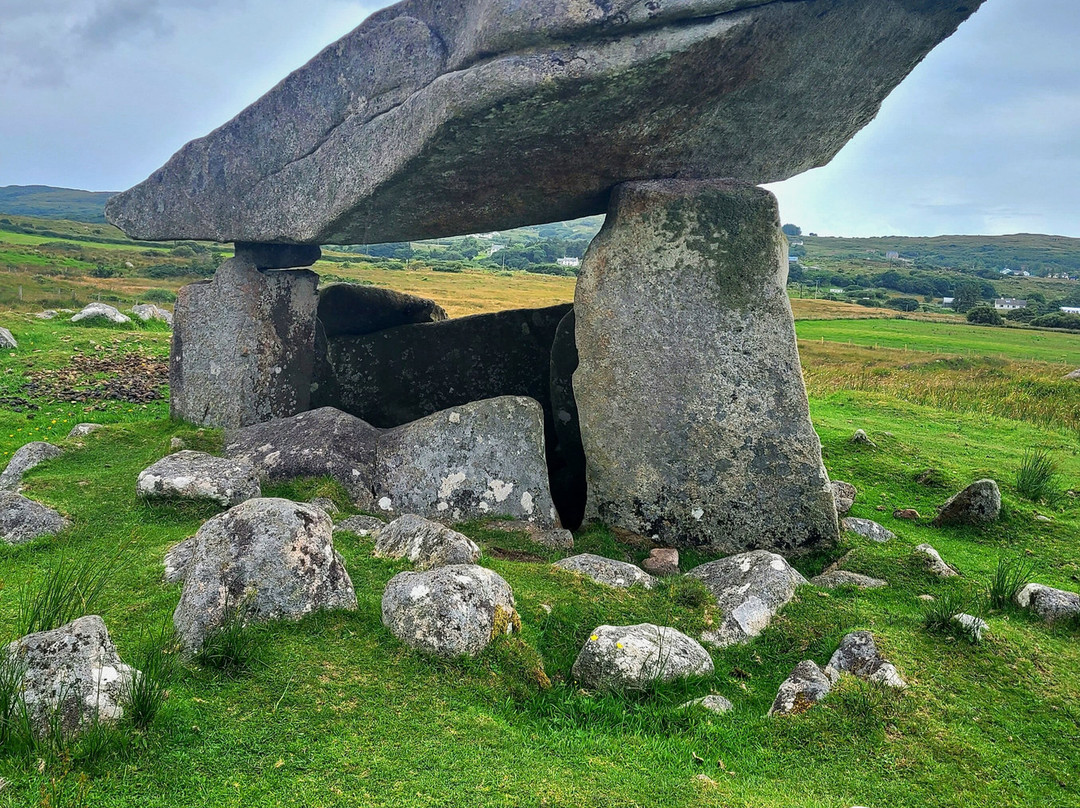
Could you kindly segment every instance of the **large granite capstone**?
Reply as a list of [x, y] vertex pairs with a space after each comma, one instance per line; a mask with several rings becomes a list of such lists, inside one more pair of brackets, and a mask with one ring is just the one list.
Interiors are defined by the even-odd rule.
[[106, 217], [135, 238], [324, 244], [376, 243], [500, 229], [603, 212], [610, 189], [620, 182], [672, 177], [732, 177], [756, 183], [778, 181], [825, 163], [876, 114], [883, 99], [926, 54], [981, 4], [929, 0], [607, 0], [465, 0], [453, 3], [408, 0], [374, 14], [221, 128], [187, 145], [145, 182], [109, 201]]

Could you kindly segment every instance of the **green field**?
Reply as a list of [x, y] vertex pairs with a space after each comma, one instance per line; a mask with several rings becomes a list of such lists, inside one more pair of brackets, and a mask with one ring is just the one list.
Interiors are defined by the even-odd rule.
[[800, 320], [796, 327], [799, 339], [924, 352], [952, 356], [993, 357], [1014, 360], [1028, 360], [1080, 367], [1080, 334], [1029, 329], [976, 327], [971, 325], [894, 319], [846, 320]]
[[[359, 594], [359, 612], [324, 614], [258, 631], [262, 652], [236, 680], [187, 662], [174, 674], [163, 710], [145, 732], [129, 726], [70, 746], [0, 754], [0, 806], [101, 806], [131, 808], [190, 806], [701, 806], [767, 808], [1038, 806], [1073, 808], [1080, 803], [1080, 635], [1075, 627], [1050, 628], [1013, 609], [986, 613], [992, 632], [980, 645], [923, 628], [920, 595], [957, 593], [975, 608], [1000, 556], [1028, 558], [1040, 583], [1077, 590], [1080, 524], [1080, 486], [1079, 407], [1057, 363], [1058, 352], [1080, 366], [1080, 337], [894, 320], [799, 322], [813, 415], [830, 474], [860, 489], [853, 515], [876, 519], [899, 537], [883, 546], [848, 535], [835, 551], [794, 562], [808, 576], [849, 550], [846, 568], [890, 580], [889, 588], [869, 591], [804, 589], [758, 640], [714, 653], [715, 676], [630, 694], [584, 693], [568, 677], [577, 650], [598, 624], [652, 621], [696, 633], [717, 616], [695, 587], [675, 582], [652, 593], [611, 591], [550, 568], [557, 554], [518, 535], [460, 526], [485, 548], [482, 562], [512, 583], [524, 626], [520, 639], [501, 639], [473, 661], [433, 661], [403, 647], [381, 625], [378, 606], [384, 584], [406, 565], [372, 557], [370, 542], [351, 535], [335, 541]], [[33, 438], [61, 442], [68, 454], [28, 473], [26, 493], [71, 515], [73, 527], [55, 539], [0, 550], [0, 639], [15, 639], [20, 592], [63, 556], [83, 555], [100, 564], [120, 552], [95, 611], [103, 615], [123, 657], [130, 657], [173, 612], [181, 587], [161, 584], [161, 560], [168, 546], [192, 534], [214, 509], [141, 505], [133, 495], [137, 472], [167, 453], [173, 435], [213, 450], [221, 436], [168, 420], [165, 398], [139, 404], [106, 397], [68, 403], [27, 392], [27, 385], [57, 384], [74, 391], [123, 376], [131, 385], [168, 352], [168, 333], [83, 327], [7, 313], [0, 320], [20, 338], [20, 349], [1, 354], [0, 459]], [[912, 687], [900, 695], [849, 681], [804, 715], [781, 719], [764, 717], [780, 683], [802, 658], [824, 663], [846, 631], [869, 628]], [[951, 492], [983, 475], [1002, 482], [1004, 519], [986, 530], [931, 528], [927, 519]], [[1012, 486], [1015, 473], [1029, 447], [1046, 448], [1059, 464], [1061, 498], [1051, 504], [1025, 501]], [[639, 561], [647, 550], [621, 544], [601, 527], [579, 532], [575, 549]], [[930, 541], [964, 576], [951, 582], [932, 578], [911, 560], [912, 547]], [[475, 277], [430, 275], [448, 306], [467, 310], [478, 291]], [[352, 512], [341, 488], [318, 479], [263, 491], [302, 500], [324, 493]], [[684, 700], [719, 692], [737, 705], [726, 717], [678, 709]], [[91, 420], [111, 425], [77, 442], [63, 441], [72, 423]], [[848, 439], [855, 428], [866, 429], [879, 448], [855, 447]], [[894, 507], [915, 507], [924, 517], [913, 523], [892, 518]], [[991, 413], [979, 405], [989, 397], [1002, 404]], [[687, 552], [685, 567], [706, 557]]]

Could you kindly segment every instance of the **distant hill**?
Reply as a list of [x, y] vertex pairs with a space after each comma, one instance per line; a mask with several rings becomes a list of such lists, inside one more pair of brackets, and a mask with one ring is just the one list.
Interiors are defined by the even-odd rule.
[[39, 185], [25, 186], [0, 186], [0, 214], [8, 214], [77, 221], [96, 224], [105, 223], [104, 210], [106, 201], [117, 192], [95, 192]]

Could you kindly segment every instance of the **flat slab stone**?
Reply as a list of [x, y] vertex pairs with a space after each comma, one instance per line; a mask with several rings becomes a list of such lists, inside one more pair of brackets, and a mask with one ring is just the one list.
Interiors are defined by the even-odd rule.
[[421, 569], [458, 564], [474, 564], [480, 559], [480, 548], [468, 537], [443, 525], [413, 514], [406, 514], [380, 528], [376, 533], [375, 556], [406, 559]]
[[54, 535], [69, 526], [69, 521], [53, 509], [13, 492], [2, 492], [0, 496], [0, 539], [8, 544], [20, 544], [39, 538]]
[[654, 588], [656, 581], [652, 576], [633, 564], [586, 553], [573, 556], [554, 562], [554, 566], [585, 576], [600, 584], [615, 588], [629, 588], [635, 585], [639, 585], [646, 589]]
[[1036, 583], [1028, 583], [1017, 593], [1015, 600], [1018, 606], [1032, 611], [1047, 622], [1056, 622], [1062, 620], [1073, 619], [1080, 615], [1080, 595], [1064, 590], [1057, 589]]
[[135, 238], [326, 244], [380, 243], [501, 229], [603, 212], [608, 191], [622, 181], [672, 177], [733, 177], [755, 183], [779, 181], [825, 163], [875, 115], [884, 97], [980, 4], [845, 0], [786, 2], [754, 0], [692, 0], [644, 3], [628, 0], [584, 4], [570, 0], [468, 0], [452, 3], [408, 0], [374, 14], [225, 125], [186, 146], [145, 182], [109, 201], [106, 216]]
[[4, 470], [0, 475], [0, 491], [14, 491], [18, 490], [24, 474], [47, 460], [62, 456], [63, 449], [43, 441], [35, 441], [20, 447], [12, 456]]
[[689, 676], [701, 676], [713, 673], [714, 666], [710, 655], [698, 642], [673, 628], [646, 624], [627, 626], [602, 625], [593, 630], [576, 659], [571, 672], [574, 679], [587, 687], [597, 688], [630, 689], [643, 687], [653, 682], [668, 681]]
[[246, 500], [262, 496], [255, 468], [245, 460], [222, 458], [191, 450], [182, 450], [161, 459], [140, 473], [136, 483], [136, 495], [149, 500], [206, 500], [215, 502], [224, 507], [230, 507]]
[[879, 543], [884, 543], [895, 539], [895, 534], [872, 520], [854, 517], [845, 517], [840, 524], [844, 529]]
[[701, 580], [714, 596], [723, 614], [720, 626], [702, 635], [703, 641], [719, 647], [745, 642], [759, 635], [768, 625], [777, 612], [792, 599], [798, 586], [808, 583], [805, 578], [779, 555], [759, 549], [700, 565], [686, 574]]
[[447, 319], [446, 311], [432, 300], [384, 288], [346, 283], [334, 283], [320, 290], [317, 314], [324, 333], [327, 338], [364, 335], [407, 324], [443, 321]]
[[112, 306], [98, 302], [93, 302], [84, 307], [82, 310], [71, 317], [71, 322], [90, 321], [97, 319], [102, 319], [115, 324], [125, 324], [131, 322], [130, 317], [121, 313], [119, 310]]
[[825, 572], [809, 580], [811, 584], [823, 588], [835, 588], [845, 586], [852, 586], [863, 589], [887, 587], [887, 581], [856, 573], [845, 570], [833, 569]]
[[331, 407], [324, 407], [283, 418], [278, 418], [227, 432], [225, 453], [228, 457], [251, 463], [262, 481], [275, 482], [305, 477], [332, 477], [344, 487], [358, 508], [371, 509], [374, 499], [378, 430], [359, 418]]

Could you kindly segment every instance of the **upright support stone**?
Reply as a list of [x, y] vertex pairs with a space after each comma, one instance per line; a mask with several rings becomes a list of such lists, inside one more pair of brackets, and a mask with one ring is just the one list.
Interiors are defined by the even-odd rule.
[[313, 374], [318, 275], [307, 269], [261, 271], [247, 253], [239, 251], [237, 257], [223, 263], [211, 281], [192, 284], [180, 289], [175, 308], [170, 367], [171, 415], [202, 425], [235, 428], [309, 410]]
[[672, 546], [702, 546], [720, 554], [757, 548], [795, 554], [838, 539], [834, 500], [822, 462], [819, 439], [812, 428], [796, 345], [792, 314], [785, 290], [787, 262], [775, 198], [765, 190], [738, 181], [669, 181], [627, 183], [614, 189], [606, 222], [585, 256], [577, 284], [575, 308], [579, 365], [573, 380], [587, 465], [588, 500], [586, 517], [648, 536]]

